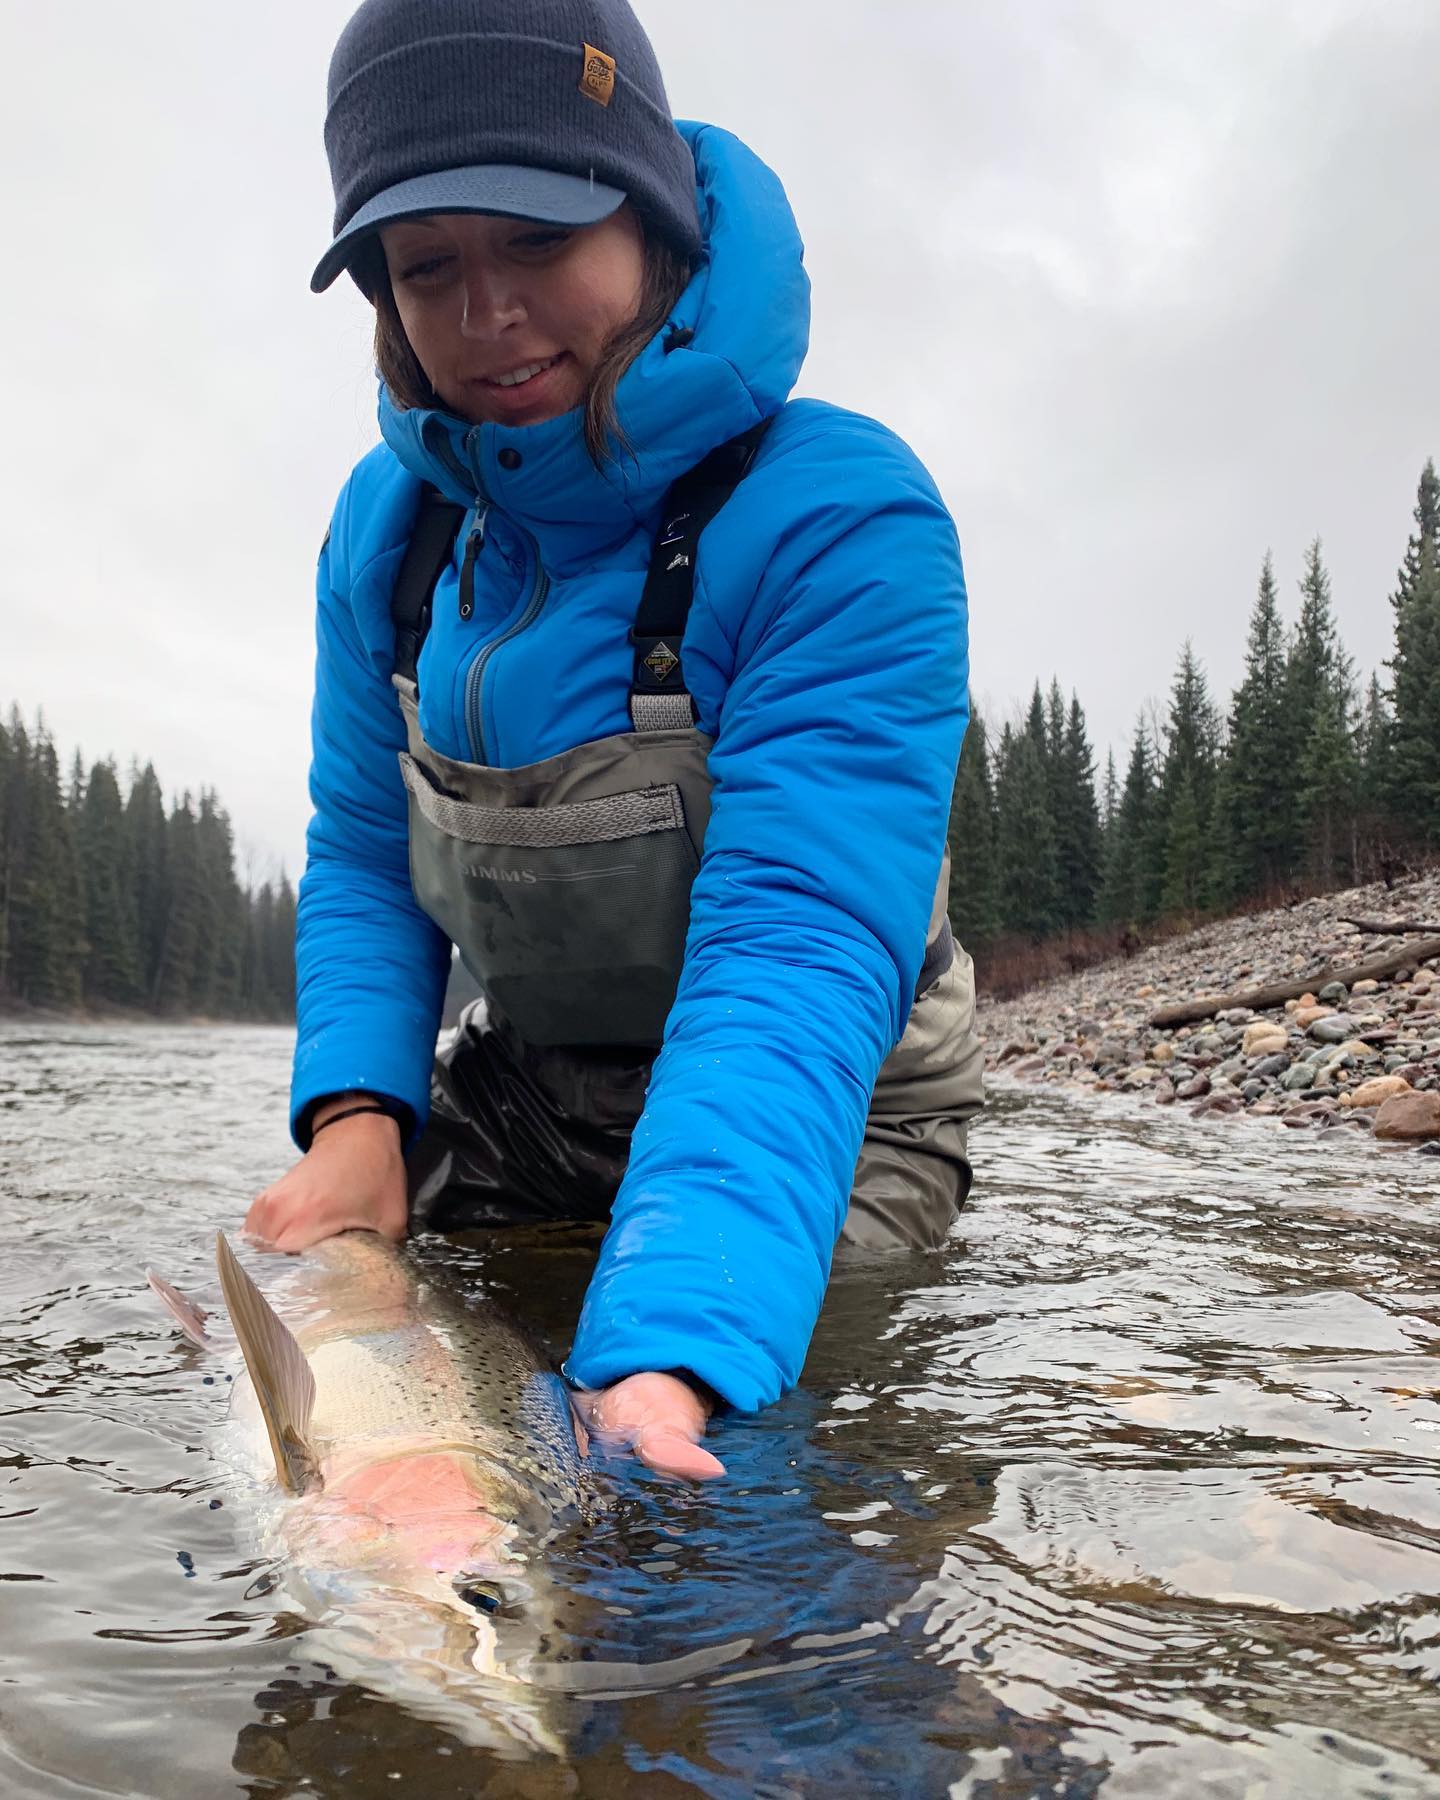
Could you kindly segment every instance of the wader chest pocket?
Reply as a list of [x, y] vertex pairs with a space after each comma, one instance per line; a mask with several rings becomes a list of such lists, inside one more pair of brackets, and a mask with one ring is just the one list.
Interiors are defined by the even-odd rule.
[[400, 755], [408, 795], [411, 878], [418, 904], [447, 932], [485, 993], [527, 1041], [535, 1045], [592, 1044], [659, 1046], [679, 980], [698, 856], [687, 830], [681, 793], [675, 785], [660, 785], [589, 799], [542, 806], [486, 806], [448, 795], [412, 755]]

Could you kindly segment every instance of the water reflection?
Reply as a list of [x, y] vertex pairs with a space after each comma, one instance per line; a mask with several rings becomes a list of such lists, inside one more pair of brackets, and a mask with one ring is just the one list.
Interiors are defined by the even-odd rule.
[[[338, 1677], [238, 1545], [236, 1482], [220, 1461], [225, 1384], [175, 1339], [142, 1290], [147, 1261], [205, 1292], [210, 1236], [284, 1160], [285, 1036], [270, 1031], [0, 1031], [0, 1792], [127, 1791], [197, 1800], [211, 1794], [842, 1795], [1300, 1797], [1440, 1794], [1440, 1225], [1436, 1164], [1349, 1142], [1318, 1147], [1246, 1120], [1208, 1127], [1045, 1095], [1001, 1096], [975, 1144], [983, 1182], [957, 1241], [940, 1257], [856, 1258], [839, 1267], [801, 1389], [763, 1418], [725, 1423], [728, 1483], [698, 1495], [616, 1466], [617, 1504], [601, 1529], [567, 1533], [552, 1554], [565, 1605], [545, 1677], [566, 1753], [509, 1762]], [[593, 1233], [421, 1245], [438, 1278], [486, 1285], [562, 1347], [593, 1255]]]

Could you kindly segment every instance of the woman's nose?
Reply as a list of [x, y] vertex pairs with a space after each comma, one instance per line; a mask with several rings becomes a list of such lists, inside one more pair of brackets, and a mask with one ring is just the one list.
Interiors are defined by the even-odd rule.
[[486, 339], [494, 336], [525, 316], [524, 305], [510, 274], [502, 268], [467, 261], [464, 271], [464, 307], [461, 323], [462, 334], [473, 339]]

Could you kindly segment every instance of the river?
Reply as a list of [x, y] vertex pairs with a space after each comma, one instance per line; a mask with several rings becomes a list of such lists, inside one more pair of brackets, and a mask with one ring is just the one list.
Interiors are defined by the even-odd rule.
[[[839, 1266], [801, 1387], [764, 1416], [724, 1421], [716, 1435], [730, 1478], [696, 1492], [607, 1464], [619, 1500], [602, 1525], [556, 1545], [557, 1577], [587, 1603], [576, 1658], [609, 1667], [568, 1707], [565, 1756], [504, 1763], [327, 1671], [237, 1540], [233, 1474], [216, 1452], [226, 1387], [173, 1333], [143, 1283], [147, 1264], [212, 1295], [212, 1238], [284, 1164], [289, 1035], [270, 1029], [37, 1026], [9, 1021], [0, 1038], [0, 1795], [206, 1800], [219, 1795], [449, 1796], [953, 1796], [956, 1800], [1440, 1796], [1440, 1163], [1230, 1119], [1205, 1126], [1108, 1102], [1002, 1090], [975, 1135], [978, 1192], [943, 1255], [860, 1259]], [[423, 1245], [440, 1277], [486, 1285], [562, 1349], [593, 1252], [583, 1238]]]

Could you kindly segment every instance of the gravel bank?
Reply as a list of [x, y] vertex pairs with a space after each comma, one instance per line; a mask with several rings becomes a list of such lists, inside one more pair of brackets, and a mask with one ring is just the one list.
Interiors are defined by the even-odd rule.
[[[1345, 1125], [1385, 1141], [1440, 1157], [1440, 957], [1407, 964], [1392, 976], [1345, 985], [1324, 980], [1327, 967], [1359, 963], [1421, 941], [1413, 937], [1359, 931], [1345, 919], [1440, 921], [1440, 870], [1395, 885], [1358, 888], [1250, 917], [1227, 920], [1004, 1001], [981, 1001], [981, 1023], [990, 1067], [1016, 1079], [1132, 1095], [1153, 1104], [1183, 1107], [1201, 1118], [1248, 1112], [1298, 1129]], [[1197, 1023], [1161, 1030], [1148, 1021], [1164, 1005], [1314, 976], [1312, 991], [1264, 1011], [1235, 1006]]]

